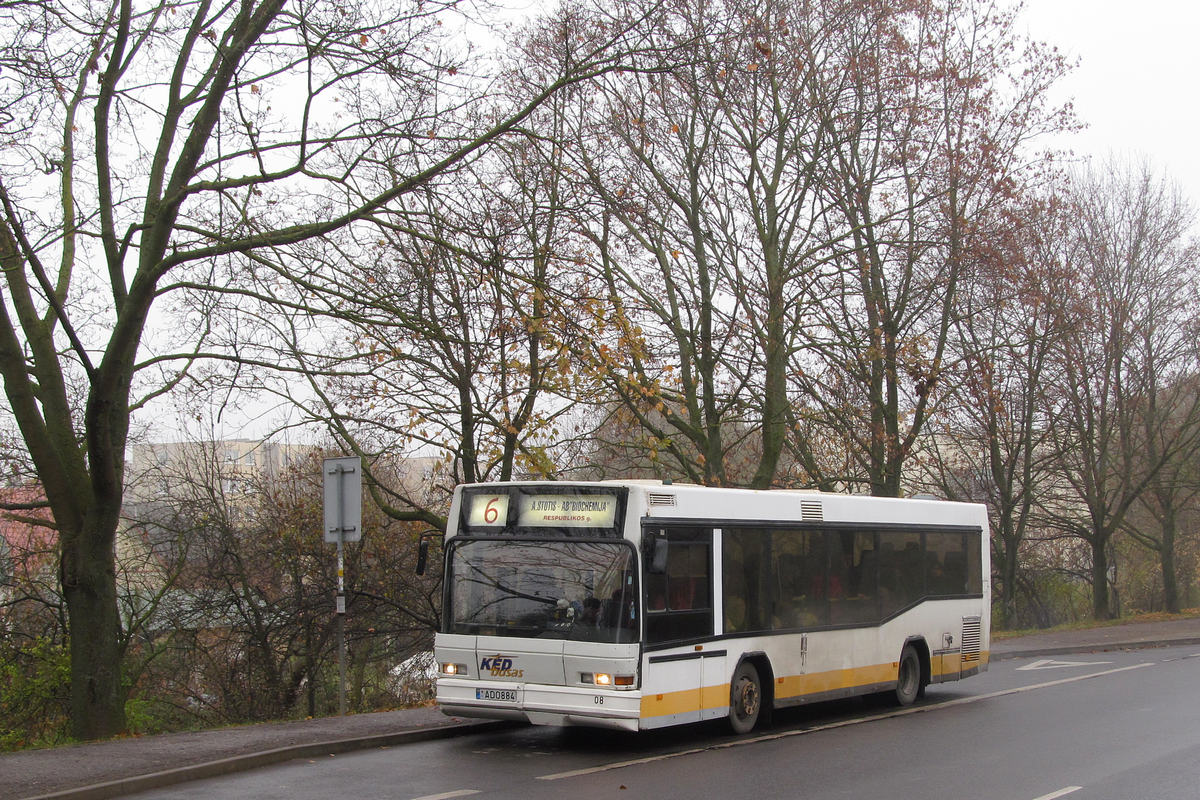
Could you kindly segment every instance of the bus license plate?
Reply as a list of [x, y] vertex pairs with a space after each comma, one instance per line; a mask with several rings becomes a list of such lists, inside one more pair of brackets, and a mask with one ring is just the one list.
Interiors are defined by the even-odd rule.
[[510, 703], [516, 703], [520, 702], [519, 691], [514, 689], [487, 689], [476, 689], [476, 700]]

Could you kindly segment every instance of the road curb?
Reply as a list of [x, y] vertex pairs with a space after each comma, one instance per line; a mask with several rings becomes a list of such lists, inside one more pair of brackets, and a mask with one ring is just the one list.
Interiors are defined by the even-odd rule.
[[1097, 643], [1051, 646], [1001, 652], [993, 650], [990, 655], [990, 660], [997, 661], [1022, 658], [1080, 653], [1161, 648], [1179, 646], [1187, 647], [1200, 645], [1200, 636], [1176, 639], [1129, 642]]
[[255, 769], [297, 759], [328, 756], [378, 747], [386, 747], [494, 731], [512, 727], [515, 723], [507, 721], [456, 724], [430, 728], [296, 745], [221, 759], [95, 784], [26, 797], [20, 800], [104, 800], [190, 781], [219, 776]]

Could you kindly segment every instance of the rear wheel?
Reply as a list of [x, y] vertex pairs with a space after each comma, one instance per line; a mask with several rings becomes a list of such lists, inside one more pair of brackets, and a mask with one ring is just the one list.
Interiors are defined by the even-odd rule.
[[910, 645], [905, 645], [900, 658], [897, 682], [894, 694], [896, 702], [901, 706], [909, 706], [920, 696], [922, 688], [920, 659], [915, 648]]
[[734, 674], [731, 684], [729, 721], [732, 729], [736, 734], [744, 734], [750, 732], [756, 725], [760, 716], [762, 700], [762, 691], [759, 675], [755, 666], [749, 662], [742, 662]]

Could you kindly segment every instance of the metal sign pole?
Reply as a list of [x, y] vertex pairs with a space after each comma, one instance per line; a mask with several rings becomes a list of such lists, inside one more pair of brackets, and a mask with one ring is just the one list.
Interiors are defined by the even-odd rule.
[[337, 544], [337, 588], [335, 612], [335, 633], [338, 644], [338, 706], [340, 715], [346, 715], [346, 663], [345, 620], [346, 608], [344, 570], [344, 542], [360, 541], [361, 535], [361, 475], [359, 471], [360, 463], [356, 457], [325, 459], [323, 467], [324, 487], [325, 541]]
[[339, 674], [338, 693], [338, 699], [339, 715], [346, 716], [346, 669], [345, 664], [346, 658], [345, 629], [345, 611], [344, 563], [343, 536], [339, 534], [337, 549], [337, 585], [336, 608], [336, 631], [338, 642], [338, 670]]
[[337, 591], [335, 607], [336, 621], [336, 632], [338, 643], [338, 707], [340, 716], [346, 716], [345, 669], [345, 601], [344, 568], [345, 484], [344, 478], [345, 470], [341, 464], [337, 466], [338, 501], [338, 518], [341, 524], [338, 531], [337, 546]]

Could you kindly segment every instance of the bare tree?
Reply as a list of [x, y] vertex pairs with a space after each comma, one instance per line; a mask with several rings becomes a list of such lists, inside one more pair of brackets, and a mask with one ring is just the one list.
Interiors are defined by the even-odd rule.
[[[230, 722], [327, 713], [335, 704], [331, 678], [337, 648], [331, 623], [336, 576], [333, 551], [320, 537], [320, 450], [262, 442], [255, 446], [207, 439], [139, 449], [163, 455], [162, 460], [137, 458], [150, 465], [137, 478], [137, 501], [127, 504], [134, 523], [125, 536], [138, 539], [164, 563], [181, 563], [180, 577], [167, 583], [165, 595], [149, 612], [135, 647], [147, 656], [139, 673], [130, 675], [135, 695], [157, 718]], [[440, 575], [399, 581], [397, 575], [411, 573], [420, 527], [388, 520], [370, 505], [363, 514], [364, 539], [346, 546], [347, 636], [351, 672], [355, 677], [354, 707], [359, 709], [368, 684], [384, 688], [388, 671], [415, 650], [425, 650], [436, 625]]]
[[[1195, 372], [1175, 378], [1168, 385], [1155, 388], [1146, 399], [1141, 423], [1146, 463], [1153, 464], [1163, 457], [1164, 445], [1170, 449], [1159, 472], [1152, 478], [1145, 492], [1140, 496], [1138, 505], [1123, 522], [1122, 531], [1157, 556], [1161, 576], [1162, 608], [1169, 613], [1180, 613], [1190, 583], [1184, 566], [1188, 560], [1178, 558], [1187, 530], [1187, 520], [1194, 515], [1197, 499], [1200, 495], [1200, 476], [1197, 472], [1193, 448], [1176, 448], [1169, 445], [1179, 440], [1195, 442], [1197, 424], [1195, 394], [1200, 391]], [[1193, 326], [1187, 336], [1195, 343], [1197, 334]], [[1198, 305], [1194, 297], [1187, 305], [1193, 309]]]
[[1098, 620], [1115, 614], [1109, 591], [1112, 541], [1151, 486], [1166, 490], [1167, 467], [1192, 448], [1198, 433], [1196, 418], [1200, 399], [1187, 383], [1196, 372], [1191, 300], [1195, 287], [1194, 255], [1182, 245], [1192, 220], [1192, 210], [1170, 183], [1156, 177], [1147, 164], [1132, 166], [1115, 161], [1078, 176], [1072, 189], [1077, 220], [1072, 236], [1076, 274], [1072, 292], [1060, 294], [1056, 308], [1067, 329], [1055, 358], [1063, 381], [1054, 403], [1054, 444], [1059, 473], [1070, 494], [1054, 520], [1059, 527], [1086, 542], [1090, 548], [1093, 613]]
[[[752, 8], [734, 2], [676, 7], [677, 18], [660, 35], [694, 36], [691, 62], [668, 76], [611, 77], [587, 100], [575, 126], [581, 188], [595, 203], [582, 231], [591, 241], [595, 296], [605, 298], [592, 358], [626, 413], [640, 422], [648, 449], [692, 480], [767, 486], [780, 479], [825, 487], [867, 484], [874, 493], [899, 494], [903, 466], [938, 398], [954, 320], [957, 289], [1017, 179], [1033, 171], [1022, 155], [1032, 137], [1065, 124], [1068, 118], [1047, 106], [1046, 89], [1065, 69], [1061, 59], [1016, 35], [1011, 12], [968, 1], [899, 6], [877, 3], [761, 4]], [[750, 465], [737, 463], [732, 454], [750, 455]]]
[[580, 228], [593, 247], [588, 257], [597, 305], [589, 358], [626, 415], [636, 420], [644, 435], [644, 448], [673, 471], [708, 484], [773, 485], [778, 475], [788, 431], [789, 407], [786, 376], [794, 354], [804, 346], [802, 333], [814, 279], [837, 244], [826, 238], [817, 186], [823, 178], [825, 134], [811, 105], [817, 83], [833, 72], [838, 55], [830, 45], [840, 22], [835, 10], [783, 2], [753, 5], [730, 3], [681, 5], [658, 36], [692, 41], [688, 62], [668, 75], [614, 77], [584, 99], [572, 128], [580, 192], [592, 202]]
[[[545, 99], [563, 87], [615, 67], [614, 48], [636, 20], [615, 19], [611, 27], [560, 49], [553, 76], [486, 120], [463, 113], [490, 90], [460, 73], [461, 61], [438, 33], [458, 17], [453, 3], [305, 3], [292, 8], [277, 0], [214, 5], [205, 0], [135, 6], [126, 0], [103, 4], [35, 2], [5, 6], [0, 55], [4, 68], [0, 190], [0, 256], [5, 290], [0, 307], [0, 372], [16, 423], [46, 492], [62, 545], [61, 578], [70, 618], [73, 731], [81, 739], [112, 735], [124, 729], [120, 623], [115, 596], [114, 536], [119, 524], [125, 453], [132, 413], [179, 383], [197, 357], [230, 355], [213, 347], [207, 289], [236, 290], [265, 248], [282, 247], [340, 230], [414, 190], [509, 132]], [[171, 327], [160, 325], [155, 313], [172, 307], [185, 313]], [[364, 179], [381, 173], [391, 177], [385, 188]]]
[[958, 291], [997, 227], [988, 221], [1003, 210], [1016, 183], [1034, 174], [1026, 152], [1034, 137], [1068, 124], [1068, 116], [1049, 106], [1046, 91], [1066, 68], [1061, 58], [1037, 43], [1023, 40], [1016, 31], [1015, 10], [973, 0], [914, 4], [856, 3], [845, 36], [847, 74], [852, 85], [819, 105], [834, 142], [833, 179], [823, 185], [853, 241], [812, 327], [820, 356], [798, 373], [796, 390], [838, 434], [848, 436], [857, 472], [842, 479], [865, 484], [873, 494], [898, 495], [903, 486], [904, 464], [946, 391], [944, 375], [954, 365], [949, 341], [959, 314]]
[[1058, 197], [1014, 203], [986, 236], [991, 241], [961, 293], [952, 343], [959, 364], [949, 375], [954, 390], [943, 425], [929, 425], [921, 446], [933, 452], [926, 460], [935, 487], [950, 499], [987, 503], [991, 512], [993, 563], [997, 576], [996, 594], [1004, 622], [1011, 625], [1017, 618], [1028, 541], [1040, 526], [1039, 511], [1051, 487], [1050, 430], [1045, 387], [1055, 382], [1052, 357], [1061, 333], [1053, 302], [1075, 277], [1069, 270], [1069, 209]]
[[[580, 388], [565, 340], [579, 324], [565, 322], [561, 315], [577, 314], [572, 303], [555, 303], [555, 297], [575, 297], [561, 270], [565, 250], [560, 185], [564, 179], [556, 148], [528, 135], [500, 143], [485, 157], [374, 215], [374, 227], [312, 242], [284, 256], [306, 270], [305, 281], [270, 295], [270, 286], [260, 286], [255, 324], [270, 330], [253, 359], [290, 365], [301, 377], [282, 371], [270, 385], [309, 422], [321, 425], [348, 450], [364, 457], [369, 471], [407, 460], [429, 474], [421, 481], [370, 480], [369, 486], [378, 505], [395, 519], [420, 521], [433, 530], [444, 530], [450, 492], [456, 483], [557, 474], [551, 446], [563, 436], [561, 417], [571, 409], [567, 387]], [[240, 319], [248, 321], [251, 310], [243, 306]], [[543, 111], [534, 117], [535, 123], [554, 111]]]

